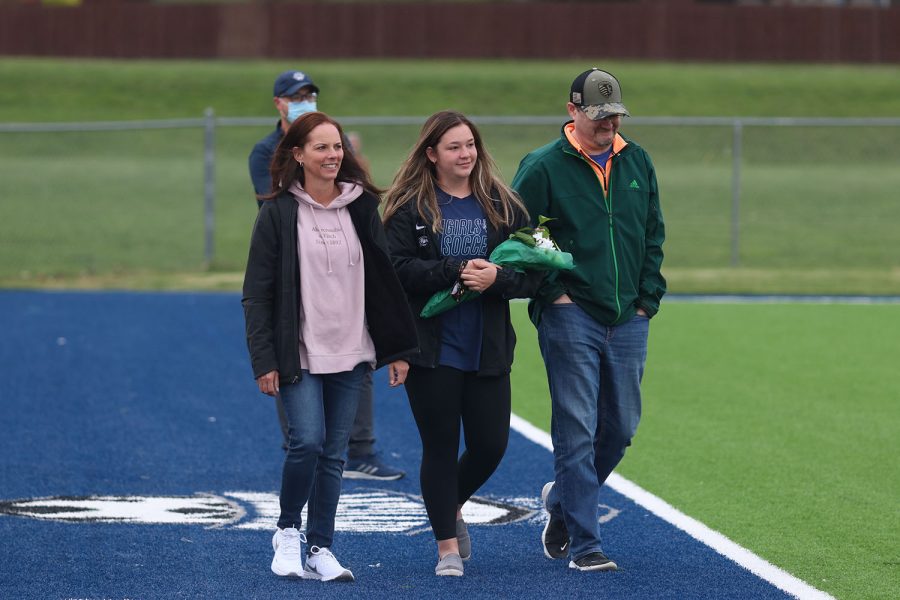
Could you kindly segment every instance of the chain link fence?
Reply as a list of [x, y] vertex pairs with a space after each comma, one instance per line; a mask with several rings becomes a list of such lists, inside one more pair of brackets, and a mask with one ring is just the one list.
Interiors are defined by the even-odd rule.
[[[123, 122], [0, 124], [0, 196], [4, 212], [0, 224], [0, 281], [26, 283], [35, 278], [131, 272], [242, 271], [256, 206], [248, 175], [247, 156], [254, 143], [271, 131], [277, 119], [217, 117], [210, 108], [203, 118]], [[636, 117], [623, 120], [622, 133], [648, 149], [656, 165], [667, 228], [666, 265], [675, 272], [711, 273], [710, 291], [719, 291], [714, 276], [731, 270], [834, 271], [833, 289], [847, 272], [881, 273], [900, 289], [900, 193], [900, 118], [841, 118]], [[386, 188], [415, 140], [424, 117], [338, 117], [345, 130], [359, 133], [360, 151], [369, 162], [376, 184]], [[520, 159], [529, 151], [558, 137], [563, 118], [541, 116], [473, 117], [507, 181], [512, 179]]]

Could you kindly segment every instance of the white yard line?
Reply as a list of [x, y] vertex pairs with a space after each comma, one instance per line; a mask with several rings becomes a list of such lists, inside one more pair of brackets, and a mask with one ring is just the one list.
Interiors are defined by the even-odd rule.
[[[772, 564], [695, 519], [683, 513], [658, 497], [618, 474], [614, 473], [607, 479], [607, 485], [665, 521], [684, 531], [691, 536], [776, 587], [795, 597], [805, 600], [836, 600], [832, 596], [815, 588]], [[511, 420], [511, 427], [527, 439], [553, 452], [550, 435], [513, 413]]]

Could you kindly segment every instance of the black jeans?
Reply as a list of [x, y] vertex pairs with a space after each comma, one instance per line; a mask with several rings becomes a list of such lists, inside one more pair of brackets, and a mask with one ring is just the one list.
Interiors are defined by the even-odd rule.
[[[509, 375], [481, 378], [475, 373], [442, 366], [433, 369], [411, 366], [405, 386], [423, 446], [420, 479], [423, 498], [436, 540], [454, 539], [457, 506], [463, 504], [484, 484], [500, 463], [508, 443], [511, 402]], [[459, 456], [460, 424], [464, 431], [465, 451]]]

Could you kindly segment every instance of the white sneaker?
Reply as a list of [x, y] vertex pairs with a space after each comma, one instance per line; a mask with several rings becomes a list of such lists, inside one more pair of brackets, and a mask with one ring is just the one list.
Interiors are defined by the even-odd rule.
[[333, 581], [350, 582], [354, 581], [354, 577], [351, 571], [342, 566], [328, 548], [321, 548], [313, 545], [310, 549], [310, 553], [307, 558], [302, 577], [306, 579], [313, 579], [323, 581]]
[[271, 570], [277, 575], [285, 577], [302, 577], [303, 566], [301, 560], [302, 551], [301, 544], [306, 542], [305, 536], [295, 528], [277, 529], [271, 541], [275, 552], [271, 565]]

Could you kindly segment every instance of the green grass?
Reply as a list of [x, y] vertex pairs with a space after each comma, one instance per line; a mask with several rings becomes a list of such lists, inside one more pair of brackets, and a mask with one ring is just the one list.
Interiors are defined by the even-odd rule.
[[575, 74], [591, 66], [603, 66], [619, 76], [626, 101], [633, 115], [732, 116], [899, 116], [895, 99], [900, 95], [900, 69], [894, 65], [873, 66], [653, 63], [591, 59], [567, 61], [446, 60], [150, 61], [82, 60], [2, 58], [0, 64], [0, 121], [61, 121], [199, 117], [207, 106], [215, 107], [218, 114], [231, 116], [268, 115], [272, 110], [270, 91], [276, 74], [285, 69], [301, 68], [309, 72], [323, 91], [320, 101], [324, 109], [337, 115], [426, 115], [449, 106], [471, 114], [561, 114], [566, 92]]
[[[625, 123], [624, 131], [650, 150], [657, 167], [668, 229], [666, 271], [673, 292], [900, 293], [900, 259], [890, 242], [900, 211], [894, 192], [900, 182], [900, 128], [747, 128], [745, 133], [739, 269], [731, 269], [731, 133], [728, 127], [653, 127]], [[5, 208], [0, 227], [0, 285], [142, 285], [134, 273], [149, 274], [152, 285], [179, 286], [185, 279], [201, 286], [221, 287], [220, 273], [242, 271], [255, 208], [247, 175], [246, 154], [267, 127], [218, 128], [216, 151], [216, 258], [204, 271], [202, 220], [202, 132], [198, 129], [114, 133], [0, 134], [0, 194]], [[448, 106], [472, 114], [563, 115], [563, 99], [572, 75], [589, 64], [602, 64], [621, 76], [630, 109], [634, 115], [896, 116], [893, 99], [900, 94], [900, 70], [892, 66], [725, 65], [584, 61], [353, 61], [303, 62], [323, 90], [320, 107], [338, 115], [425, 115]], [[1, 59], [0, 121], [115, 120], [198, 117], [207, 105], [223, 116], [273, 115], [269, 91], [274, 75], [294, 63], [249, 61], [145, 61]], [[377, 184], [387, 186], [416, 136], [416, 126], [359, 127]], [[483, 134], [505, 177], [511, 179], [522, 154], [558, 135], [555, 126], [485, 126]], [[854, 88], [852, 96], [833, 91]]]
[[[799, 305], [712, 305], [668, 304], [653, 321], [644, 386], [644, 412], [639, 432], [617, 472], [801, 579], [840, 598], [892, 598], [900, 587], [898, 564], [900, 473], [896, 467], [900, 443], [900, 405], [895, 401], [900, 384], [893, 349], [900, 333], [900, 306]], [[535, 334], [521, 303], [513, 306], [519, 342], [513, 376], [514, 411], [547, 431], [549, 427], [549, 395]]]
[[15, 147], [14, 155], [0, 162], [0, 187], [3, 191], [3, 219], [0, 223], [0, 246], [4, 257], [0, 263], [0, 274], [27, 282], [34, 276], [123, 272], [140, 268], [167, 271], [202, 268], [202, 179], [196, 172], [196, 164], [202, 164], [202, 146], [197, 144], [197, 131], [152, 131], [135, 136], [133, 132], [44, 134], [3, 137]]
[[[766, 152], [766, 138], [748, 136], [743, 177], [740, 241], [741, 270], [731, 269], [730, 139], [726, 128], [626, 126], [626, 132], [649, 148], [657, 165], [668, 232], [665, 268], [672, 292], [900, 293], [900, 257], [890, 242], [900, 215], [894, 192], [900, 185], [900, 173], [890, 162], [900, 160], [900, 128], [877, 131], [845, 143], [846, 152], [836, 156], [812, 144], [807, 160], [787, 163], [784, 152]], [[202, 134], [198, 128], [160, 131], [35, 134], [0, 134], [0, 193], [5, 200], [0, 229], [0, 284], [33, 286], [57, 278], [67, 281], [83, 276], [126, 277], [132, 271], [167, 273], [172, 277], [203, 272]], [[247, 174], [246, 157], [252, 144], [267, 132], [267, 127], [218, 128], [216, 150], [216, 254], [212, 273], [243, 271], [248, 239], [256, 209]], [[417, 126], [360, 126], [359, 130], [378, 185], [387, 186], [416, 136]], [[524, 151], [555, 136], [555, 126], [483, 126], [483, 133], [506, 178], [510, 180]], [[873, 140], [896, 150], [843, 165], [848, 151], [863, 152]], [[779, 131], [779, 146], [789, 146], [793, 139]], [[697, 156], [683, 151], [684, 145], [699, 149]], [[807, 130], [794, 130], [803, 144]]]

